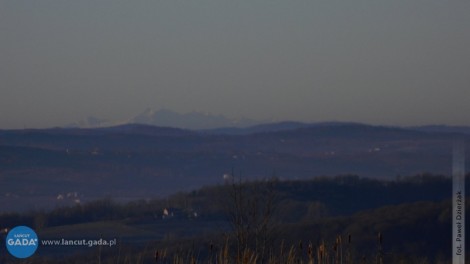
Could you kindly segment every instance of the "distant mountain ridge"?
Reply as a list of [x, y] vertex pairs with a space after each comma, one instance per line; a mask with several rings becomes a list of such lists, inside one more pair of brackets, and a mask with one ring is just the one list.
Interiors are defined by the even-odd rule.
[[267, 123], [246, 127], [241, 128], [237, 127], [227, 127], [211, 129], [203, 130], [201, 131], [208, 134], [215, 134], [238, 135], [247, 135], [257, 133], [277, 132], [282, 131], [295, 130], [303, 128], [326, 127], [331, 127], [353, 125], [361, 125], [360, 123], [346, 122], [330, 122], [308, 123], [292, 121], [282, 121], [284, 122]]
[[[208, 134], [243, 135], [258, 133], [292, 130], [301, 128], [352, 125], [366, 125], [356, 122], [341, 122], [337, 121], [321, 122], [302, 122], [296, 121], [262, 122], [246, 118], [228, 118], [222, 115], [216, 115], [208, 113], [195, 112], [185, 113], [179, 113], [165, 109], [161, 109], [147, 108], [146, 110], [132, 118], [125, 121], [116, 122], [91, 116], [65, 126], [63, 128], [80, 128], [84, 129], [103, 128], [108, 129], [113, 127], [117, 129], [127, 127], [128, 130], [132, 125], [141, 125], [189, 130], [196, 130]], [[429, 133], [460, 134], [470, 134], [470, 126], [430, 125], [422, 126], [410, 126], [406, 127], [394, 126], [384, 126], [382, 127], [397, 128]]]
[[252, 126], [259, 124], [261, 122], [246, 118], [229, 118], [222, 115], [216, 115], [208, 113], [203, 113], [194, 111], [189, 113], [179, 113], [165, 109], [159, 109], [147, 108], [145, 111], [127, 120], [117, 122], [90, 116], [82, 119], [76, 122], [70, 123], [64, 126], [64, 128], [100, 128], [113, 127], [122, 125], [137, 124], [154, 126], [159, 127], [169, 127], [183, 129], [199, 130], [208, 129], [214, 129], [224, 127], [233, 127], [240, 128]]
[[208, 113], [193, 112], [181, 114], [176, 112], [165, 109], [156, 110], [148, 107], [144, 112], [129, 120], [128, 123], [144, 124], [151, 125], [169, 127], [197, 130], [204, 129], [210, 129], [222, 127], [247, 127], [259, 123], [251, 119], [241, 118], [237, 119], [233, 118], [228, 118], [222, 115], [215, 115]]

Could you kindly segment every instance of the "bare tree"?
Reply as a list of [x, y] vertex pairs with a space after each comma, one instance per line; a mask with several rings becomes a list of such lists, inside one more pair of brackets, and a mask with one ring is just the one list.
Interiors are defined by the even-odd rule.
[[236, 242], [237, 254], [237, 259], [246, 252], [250, 251], [256, 254], [258, 260], [262, 263], [268, 258], [269, 251], [272, 247], [274, 226], [273, 215], [275, 207], [275, 188], [276, 180], [272, 179], [267, 181], [249, 182], [242, 182], [239, 177], [237, 181], [232, 178], [232, 182], [228, 194], [228, 201], [225, 207], [228, 213], [229, 221], [232, 226], [233, 234]]

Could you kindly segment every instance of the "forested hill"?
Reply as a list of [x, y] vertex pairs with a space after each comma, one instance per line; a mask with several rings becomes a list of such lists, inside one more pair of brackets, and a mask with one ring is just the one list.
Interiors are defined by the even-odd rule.
[[317, 124], [279, 123], [254, 127], [240, 133], [197, 131], [141, 125], [126, 125], [106, 128], [88, 129], [44, 129], [0, 130], [0, 199], [6, 211], [15, 208], [22, 210], [57, 205], [57, 197], [76, 192], [80, 201], [88, 201], [108, 196], [130, 200], [140, 198], [162, 197], [178, 191], [196, 189], [206, 185], [222, 184], [225, 177], [233, 172], [246, 180], [264, 179], [274, 175], [283, 180], [299, 180], [322, 176], [353, 174], [376, 179], [392, 179], [396, 177], [424, 173], [450, 175], [451, 165], [452, 142], [457, 138], [462, 139], [468, 146], [470, 136], [466, 134], [416, 131], [417, 130], [348, 123], [327, 123]]

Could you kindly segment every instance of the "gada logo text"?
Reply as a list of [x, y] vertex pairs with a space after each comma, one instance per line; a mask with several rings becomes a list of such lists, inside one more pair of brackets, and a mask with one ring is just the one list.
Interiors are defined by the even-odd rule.
[[31, 228], [24, 226], [19, 226], [12, 229], [8, 234], [6, 238], [6, 246], [9, 253], [15, 257], [20, 258], [28, 258], [34, 254], [38, 247], [38, 238], [36, 233]]

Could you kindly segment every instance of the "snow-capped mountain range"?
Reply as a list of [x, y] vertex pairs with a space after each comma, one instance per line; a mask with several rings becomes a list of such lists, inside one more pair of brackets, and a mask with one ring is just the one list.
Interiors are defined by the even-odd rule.
[[66, 127], [93, 128], [104, 127], [117, 125], [130, 124], [142, 124], [166, 127], [171, 127], [196, 130], [209, 129], [225, 127], [235, 127], [239, 128], [243, 127], [247, 127], [259, 124], [257, 121], [245, 118], [228, 118], [222, 115], [215, 115], [208, 113], [195, 112], [185, 113], [179, 113], [165, 109], [159, 109], [147, 108], [146, 110], [132, 118], [123, 122], [114, 122], [107, 120], [94, 117], [89, 117], [69, 125]]

